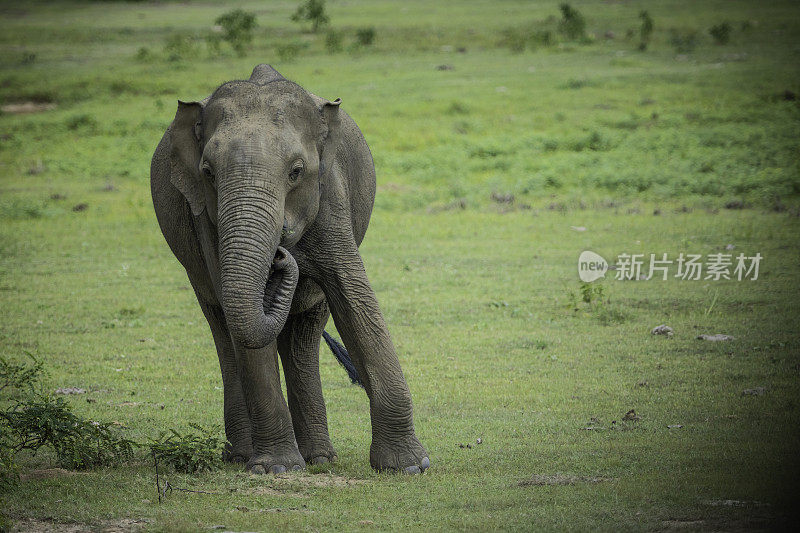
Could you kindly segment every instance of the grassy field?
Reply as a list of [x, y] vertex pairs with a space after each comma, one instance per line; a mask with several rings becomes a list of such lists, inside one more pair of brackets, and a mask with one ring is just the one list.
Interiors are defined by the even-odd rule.
[[[163, 241], [152, 210], [148, 181], [150, 156], [175, 112], [176, 100], [202, 99], [223, 81], [247, 77], [255, 63], [267, 62], [320, 97], [341, 97], [372, 147], [378, 176], [378, 199], [362, 253], [414, 397], [418, 435], [431, 454], [432, 468], [421, 477], [375, 474], [368, 465], [369, 419], [367, 399], [325, 350], [320, 367], [337, 463], [300, 474], [252, 477], [236, 467], [195, 475], [164, 473], [172, 485], [212, 494], [173, 492], [157, 503], [153, 467], [142, 451], [131, 464], [79, 473], [47, 470], [57, 465], [48, 453], [18, 456], [23, 480], [0, 495], [0, 510], [22, 529], [209, 531], [217, 524], [234, 531], [395, 529], [708, 530], [772, 529], [791, 521], [800, 466], [800, 315], [798, 253], [800, 225], [800, 71], [800, 8], [793, 2], [574, 2], [586, 19], [588, 37], [578, 44], [558, 37], [558, 2], [374, 2], [328, 1], [332, 27], [343, 34], [343, 50], [329, 54], [322, 34], [289, 20], [297, 2], [0, 2], [0, 354], [17, 361], [30, 352], [48, 367], [44, 388], [81, 387], [89, 392], [68, 398], [77, 414], [118, 423], [124, 435], [140, 441], [195, 423], [222, 427], [222, 389], [212, 338], [183, 271]], [[615, 280], [612, 272], [584, 300], [576, 262], [582, 250], [593, 250], [612, 262], [621, 253], [763, 255], [758, 280]], [[209, 50], [205, 40], [217, 16], [237, 6], [256, 13], [259, 26], [245, 57]], [[637, 51], [641, 9], [651, 14], [656, 27], [646, 52]], [[731, 42], [716, 45], [707, 29], [728, 21]], [[357, 29], [374, 27], [374, 44], [354, 46]], [[707, 342], [695, 337], [718, 332], [735, 337], [729, 342]], [[673, 338], [649, 334], [660, 323], [675, 328]], [[558, 41], [546, 46], [538, 36], [548, 30]]]

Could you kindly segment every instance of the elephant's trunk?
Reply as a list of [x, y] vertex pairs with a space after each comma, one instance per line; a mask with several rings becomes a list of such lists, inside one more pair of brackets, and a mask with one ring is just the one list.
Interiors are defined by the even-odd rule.
[[273, 342], [285, 324], [298, 278], [298, 267], [293, 257], [284, 249], [278, 246], [282, 229], [283, 215], [282, 204], [270, 190], [254, 185], [253, 180], [236, 180], [241, 186], [220, 188], [218, 204], [220, 270], [222, 303], [227, 323], [233, 339], [246, 348], [255, 349], [261, 348]]

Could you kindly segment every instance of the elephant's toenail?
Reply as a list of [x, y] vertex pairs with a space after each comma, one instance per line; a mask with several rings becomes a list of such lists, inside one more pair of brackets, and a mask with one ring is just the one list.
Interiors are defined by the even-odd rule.
[[428, 457], [424, 457], [421, 462], [421, 468], [423, 471], [430, 467], [430, 461]]
[[299, 471], [303, 470], [303, 467], [300, 465], [293, 465], [292, 470], [295, 471]]
[[405, 467], [403, 471], [407, 474], [418, 474], [421, 472], [420, 467], [416, 465], [411, 465], [413, 466]]
[[329, 462], [328, 458], [324, 456], [319, 456], [312, 459], [312, 464], [324, 464]]
[[274, 474], [278, 474], [286, 472], [286, 467], [282, 465], [274, 465], [270, 468], [270, 472]]
[[266, 471], [263, 465], [257, 464], [251, 468], [251, 472], [254, 474], [264, 474], [267, 472]]

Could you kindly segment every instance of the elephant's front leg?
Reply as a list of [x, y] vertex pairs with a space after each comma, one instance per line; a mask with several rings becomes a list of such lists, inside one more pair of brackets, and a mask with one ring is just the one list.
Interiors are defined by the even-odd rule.
[[236, 344], [237, 363], [246, 404], [250, 418], [253, 446], [253, 453], [246, 467], [248, 471], [261, 474], [268, 472], [279, 473], [289, 470], [303, 470], [305, 463], [298, 450], [288, 408], [281, 391], [277, 365], [277, 354], [276, 341], [261, 349], [249, 349]]
[[345, 344], [361, 377], [369, 398], [372, 428], [372, 442], [370, 450], [370, 464], [377, 470], [397, 470], [409, 473], [418, 473], [425, 470], [430, 464], [427, 452], [415, 435], [411, 396], [376, 298], [367, 278], [361, 258], [354, 243], [345, 241], [344, 245], [338, 242], [337, 249], [330, 251], [326, 258], [321, 281], [338, 330], [342, 336]]
[[299, 449], [307, 463], [318, 464], [330, 462], [336, 460], [336, 453], [330, 441], [328, 429], [326, 409], [322, 391], [319, 369], [319, 350], [321, 336], [329, 316], [329, 311], [326, 303], [324, 301], [301, 313], [290, 316], [278, 340], [278, 347], [283, 365], [292, 422]]
[[221, 306], [210, 303], [197, 291], [198, 301], [210, 326], [218, 353], [224, 388], [224, 420], [227, 443], [223, 456], [226, 461], [241, 463], [247, 462], [252, 455], [252, 441], [251, 426], [238, 371], [234, 346], [227, 328]]

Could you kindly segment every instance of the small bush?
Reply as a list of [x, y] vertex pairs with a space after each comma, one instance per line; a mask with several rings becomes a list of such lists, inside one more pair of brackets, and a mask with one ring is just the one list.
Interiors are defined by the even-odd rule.
[[469, 114], [469, 110], [468, 106], [463, 103], [459, 101], [452, 101], [444, 112], [450, 115], [464, 115]]
[[326, 49], [330, 54], [341, 52], [343, 48], [343, 37], [342, 33], [332, 29], [326, 33], [325, 44]]
[[532, 42], [547, 47], [555, 45], [555, 36], [551, 30], [538, 30], [533, 33], [531, 37]]
[[145, 46], [139, 48], [135, 56], [135, 60], [142, 62], [149, 62], [155, 59], [155, 54], [147, 47], [143, 47]]
[[697, 47], [698, 34], [696, 30], [688, 29], [680, 30], [674, 28], [670, 30], [670, 43], [676, 51], [678, 53], [690, 53]]
[[276, 52], [280, 60], [287, 62], [294, 60], [299, 54], [309, 46], [308, 42], [297, 40], [292, 40], [292, 41], [281, 43], [276, 46]]
[[152, 441], [149, 446], [151, 453], [155, 455], [156, 459], [165, 462], [173, 467], [176, 471], [184, 473], [193, 473], [207, 470], [212, 471], [218, 469], [222, 466], [222, 452], [223, 442], [212, 429], [205, 429], [196, 425], [191, 425], [196, 431], [183, 434], [173, 430], [168, 434], [163, 434], [157, 439]]
[[329, 23], [329, 18], [325, 11], [325, 0], [304, 0], [298, 7], [295, 13], [291, 16], [291, 20], [296, 22], [307, 21], [311, 22], [312, 26], [312, 30], [315, 34], [323, 27]]
[[78, 115], [74, 115], [66, 119], [65, 124], [68, 129], [73, 131], [81, 129], [93, 129], [97, 127], [97, 121], [91, 114], [79, 114]]
[[572, 7], [567, 2], [560, 5], [562, 17], [558, 24], [558, 31], [569, 40], [582, 40], [586, 39], [586, 23], [581, 13]]
[[732, 29], [731, 24], [724, 22], [713, 26], [709, 29], [709, 33], [712, 37], [715, 43], [719, 45], [725, 45], [730, 41], [730, 37]]
[[654, 23], [648, 12], [646, 10], [642, 10], [639, 15], [642, 22], [640, 28], [640, 37], [639, 50], [644, 51], [647, 49], [654, 29]]
[[374, 27], [364, 27], [356, 30], [356, 43], [361, 46], [367, 46], [372, 45], [374, 41], [376, 36], [376, 31]]
[[167, 37], [164, 48], [164, 53], [169, 61], [181, 61], [191, 57], [196, 54], [197, 50], [194, 40], [191, 36], [183, 34], [174, 34]]
[[221, 26], [223, 30], [223, 34], [222, 39], [228, 42], [237, 54], [242, 58], [246, 53], [246, 48], [252, 43], [253, 35], [253, 31], [256, 26], [256, 18], [254, 13], [248, 12], [241, 9], [237, 9], [224, 13], [215, 20], [215, 24]]
[[509, 48], [512, 53], [522, 53], [525, 49], [527, 42], [527, 38], [523, 30], [519, 28], [507, 28], [502, 32], [501, 45], [508, 48]]
[[86, 420], [74, 414], [68, 404], [61, 398], [55, 399], [50, 396], [42, 395], [18, 403], [13, 407], [0, 414], [0, 418], [4, 422], [13, 438], [15, 451], [26, 449], [35, 452], [45, 446], [51, 447], [55, 452], [60, 465], [69, 469], [84, 469], [95, 466], [110, 466], [131, 458], [133, 454], [134, 442], [116, 435], [109, 424]]
[[205, 36], [205, 41], [208, 52], [210, 56], [215, 57], [222, 55], [222, 36], [218, 33], [210, 33]]

